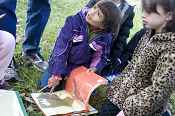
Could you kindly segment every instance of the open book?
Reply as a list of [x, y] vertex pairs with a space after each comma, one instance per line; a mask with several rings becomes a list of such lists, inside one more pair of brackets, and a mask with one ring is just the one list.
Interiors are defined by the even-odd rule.
[[36, 103], [42, 111], [46, 116], [58, 115], [73, 114], [78, 114], [85, 115], [97, 113], [97, 110], [93, 108], [93, 107], [89, 105], [89, 100], [92, 93], [98, 86], [102, 85], [107, 84], [107, 80], [102, 77], [98, 75], [93, 72], [88, 71], [88, 69], [82, 66], [73, 70], [68, 78], [66, 82], [65, 90], [58, 91], [53, 94], [45, 93], [31, 93], [32, 97]]
[[2, 90], [0, 90], [0, 115], [3, 116], [28, 116], [28, 114], [27, 114], [25, 109], [21, 98], [18, 92], [14, 91]]

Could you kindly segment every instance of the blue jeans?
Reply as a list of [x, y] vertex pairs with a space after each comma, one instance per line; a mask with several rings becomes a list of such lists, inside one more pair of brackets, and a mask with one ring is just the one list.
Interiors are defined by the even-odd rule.
[[100, 108], [98, 116], [116, 116], [116, 114], [118, 114], [121, 110], [115, 105], [107, 99], [106, 99], [104, 103], [102, 105], [101, 110]]
[[26, 54], [37, 53], [38, 53], [40, 49], [39, 46], [41, 38], [42, 35], [45, 27], [48, 21], [49, 15], [50, 17], [50, 12], [51, 10], [49, 0], [28, 0], [28, 4], [27, 17], [26, 23], [25, 36], [25, 41], [23, 43], [23, 50]]
[[51, 76], [51, 75], [48, 70], [49, 69], [46, 69], [43, 74], [41, 78], [38, 83], [40, 88], [42, 88], [47, 85], [48, 85], [48, 80]]
[[0, 0], [0, 16], [2, 16], [0, 19], [0, 30], [6, 31], [12, 34], [13, 34], [14, 37], [16, 37], [16, 23], [17, 21], [15, 12], [16, 8], [16, 0]]

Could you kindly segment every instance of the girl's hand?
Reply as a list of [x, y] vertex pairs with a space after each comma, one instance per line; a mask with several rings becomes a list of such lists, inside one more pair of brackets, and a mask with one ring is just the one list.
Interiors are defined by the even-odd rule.
[[61, 76], [56, 75], [52, 75], [50, 79], [49, 77], [48, 84], [48, 86], [49, 88], [54, 87], [60, 84], [61, 79], [62, 80]]

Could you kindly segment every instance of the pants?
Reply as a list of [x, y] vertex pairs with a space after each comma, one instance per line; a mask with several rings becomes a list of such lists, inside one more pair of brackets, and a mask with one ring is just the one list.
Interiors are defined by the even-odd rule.
[[99, 112], [99, 115], [97, 116], [116, 116], [121, 110], [111, 102], [107, 99], [102, 106]]
[[[49, 0], [28, 0], [28, 5], [27, 16], [25, 34], [25, 40], [23, 44], [23, 51], [26, 53], [35, 53], [39, 52], [39, 45], [41, 38], [42, 34], [47, 23], [48, 19], [50, 15], [50, 11], [51, 11]], [[10, 19], [10, 21], [8, 20], [0, 20], [0, 30], [4, 30], [11, 33], [15, 36], [16, 34], [16, 16], [15, 12], [16, 8], [16, 1], [18, 0], [0, 0], [0, 14], [2, 14], [2, 12], [6, 12], [8, 14], [6, 19]], [[11, 26], [12, 24], [12, 27], [9, 26]], [[5, 27], [4, 25], [5, 23]], [[7, 24], [8, 26], [6, 26]]]
[[10, 62], [12, 59], [15, 47], [15, 37], [11, 34], [8, 32], [0, 30], [0, 80], [3, 80], [5, 71], [10, 63]]
[[25, 32], [25, 39], [23, 43], [23, 51], [27, 54], [38, 53], [40, 49], [39, 46], [41, 38], [42, 35], [45, 27], [47, 23], [48, 19], [50, 15], [50, 11], [51, 11], [49, 0], [28, 0], [28, 5], [27, 16]]
[[0, 0], [0, 30], [3, 30], [12, 34], [13, 34], [14, 38], [16, 35], [16, 23], [17, 21], [15, 12], [16, 8], [16, 0]]
[[[102, 106], [99, 112], [99, 115], [97, 116], [116, 116], [121, 110], [115, 105], [107, 99]], [[166, 112], [163, 112], [161, 116], [171, 116], [169, 112], [168, 111], [164, 111]]]
[[51, 76], [53, 76], [49, 73], [48, 69], [46, 69], [43, 74], [40, 80], [39, 79], [39, 83], [38, 83], [40, 88], [42, 88], [47, 85], [48, 85], [48, 81]]

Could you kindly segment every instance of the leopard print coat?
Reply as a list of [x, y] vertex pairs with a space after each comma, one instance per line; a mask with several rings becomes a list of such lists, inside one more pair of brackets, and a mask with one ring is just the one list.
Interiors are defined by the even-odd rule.
[[157, 34], [151, 36], [151, 31], [148, 31], [142, 38], [134, 52], [133, 59], [124, 70], [118, 78], [114, 79], [108, 90], [108, 96], [109, 100], [123, 110], [126, 116], [160, 116], [164, 109], [170, 96], [175, 88], [175, 33], [170, 33], [172, 32]]

